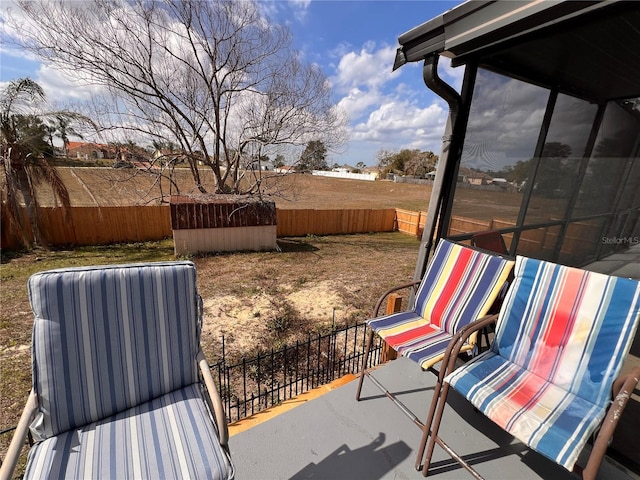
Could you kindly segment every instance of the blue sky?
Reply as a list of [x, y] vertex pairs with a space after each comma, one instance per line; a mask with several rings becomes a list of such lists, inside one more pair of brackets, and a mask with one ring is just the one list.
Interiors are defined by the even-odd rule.
[[[440, 153], [440, 145], [447, 114], [446, 104], [426, 88], [422, 80], [421, 64], [409, 64], [395, 72], [391, 72], [399, 35], [457, 5], [461, 1], [313, 0], [267, 0], [260, 4], [272, 21], [286, 24], [292, 32], [294, 48], [300, 51], [305, 60], [318, 64], [329, 79], [333, 88], [335, 101], [343, 107], [349, 118], [349, 140], [340, 152], [330, 152], [329, 163], [356, 165], [359, 161], [371, 166], [376, 163], [376, 153], [382, 149], [395, 151], [405, 148], [417, 148]], [[41, 83], [49, 99], [61, 102], [85, 97], [91, 93], [71, 84], [69, 80], [50, 68], [26, 57], [24, 52], [12, 50], [4, 43], [0, 43], [0, 81], [5, 82], [12, 79], [28, 76]], [[440, 66], [440, 75], [458, 90], [463, 74], [462, 68], [451, 69], [444, 60]]]

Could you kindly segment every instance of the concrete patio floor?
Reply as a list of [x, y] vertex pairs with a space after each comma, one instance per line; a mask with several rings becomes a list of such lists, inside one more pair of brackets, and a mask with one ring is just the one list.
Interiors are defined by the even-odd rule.
[[[362, 401], [355, 401], [356, 379], [311, 401], [301, 400], [299, 406], [231, 437], [230, 448], [237, 470], [236, 478], [244, 480], [297, 479], [367, 479], [417, 479], [423, 476], [413, 468], [421, 434], [420, 429], [369, 381], [365, 379]], [[574, 475], [527, 448], [497, 427], [454, 392], [450, 395], [441, 430], [442, 436], [452, 447], [470, 461], [480, 474], [493, 479], [575, 479]], [[373, 374], [392, 391], [398, 393], [403, 403], [421, 419], [425, 418], [436, 376], [430, 372], [422, 372], [416, 364], [403, 357], [379, 367]], [[444, 451], [436, 446], [430, 477], [446, 480], [472, 477], [448, 457]], [[640, 476], [634, 474], [607, 458], [601, 468], [599, 478], [609, 480], [639, 480]]]
[[615, 253], [598, 261], [592, 263], [582, 268], [588, 270], [603, 273], [610, 275], [622, 277], [632, 278], [640, 280], [640, 243], [637, 243], [624, 250]]

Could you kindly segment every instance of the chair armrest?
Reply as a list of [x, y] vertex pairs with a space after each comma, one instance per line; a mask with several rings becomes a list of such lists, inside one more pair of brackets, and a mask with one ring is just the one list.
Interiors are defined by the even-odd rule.
[[636, 387], [640, 382], [640, 366], [634, 368], [627, 374], [622, 375], [617, 378], [614, 382], [612, 389], [613, 397], [616, 399], [622, 395], [626, 396], [626, 401]]
[[197, 359], [207, 391], [213, 407], [215, 419], [219, 430], [219, 439], [221, 446], [226, 448], [228, 445], [228, 437], [229, 439], [228, 426], [226, 416], [221, 399], [216, 386], [207, 361], [201, 348], [197, 355]]
[[455, 369], [455, 361], [459, 354], [462, 347], [470, 336], [474, 333], [489, 325], [497, 320], [499, 314], [491, 314], [480, 318], [470, 323], [461, 329], [454, 335], [445, 352], [442, 361], [442, 366], [439, 373], [439, 382], [442, 382], [444, 378], [447, 374]]
[[37, 411], [37, 397], [34, 391], [31, 390], [15, 431], [5, 457], [0, 468], [0, 480], [9, 480], [12, 476], [19, 459], [23, 447], [29, 431], [29, 427]]
[[582, 473], [583, 478], [587, 479], [591, 478], [595, 479], [601, 462], [606, 452], [607, 448], [626, 405], [634, 390], [640, 382], [640, 367], [634, 367], [629, 374], [623, 375], [617, 378], [613, 385], [613, 391], [614, 399], [612, 404], [609, 408], [601, 427], [594, 442], [592, 450], [587, 463]]
[[376, 318], [378, 316], [380, 308], [387, 296], [396, 291], [411, 287], [414, 287], [420, 284], [420, 281], [415, 281], [399, 285], [391, 288], [382, 294], [377, 303], [373, 311], [372, 318]]

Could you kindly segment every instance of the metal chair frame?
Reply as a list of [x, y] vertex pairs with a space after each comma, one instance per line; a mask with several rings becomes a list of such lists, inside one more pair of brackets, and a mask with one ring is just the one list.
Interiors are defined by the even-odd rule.
[[[371, 373], [369, 366], [369, 360], [374, 339], [376, 332], [373, 328], [369, 328], [361, 370], [356, 395], [356, 400], [360, 401], [365, 376], [369, 378], [375, 386], [401, 410], [414, 424], [420, 428], [423, 433], [426, 433], [426, 427], [432, 422], [430, 417], [425, 423], [399, 399], [375, 378]], [[412, 289], [414, 296], [423, 280], [406, 283], [393, 287], [383, 293], [377, 302], [372, 312], [372, 318], [377, 318], [383, 303], [388, 296], [395, 292], [405, 289]], [[481, 348], [482, 339], [483, 333], [488, 347], [489, 341], [487, 330], [485, 327], [477, 340], [477, 331], [470, 332], [465, 341], [469, 340], [474, 344], [478, 341], [477, 347]], [[495, 321], [498, 315], [488, 314], [477, 321], [483, 320], [487, 321], [486, 326]], [[438, 376], [441, 374], [436, 367], [439, 361], [426, 369]], [[461, 333], [467, 331], [469, 326], [475, 322], [460, 328], [455, 338]], [[464, 342], [457, 351], [455, 357], [460, 359]], [[442, 361], [440, 369], [441, 371], [447, 364]], [[416, 463], [420, 462], [422, 454], [416, 459]], [[477, 348], [467, 353], [477, 353]]]

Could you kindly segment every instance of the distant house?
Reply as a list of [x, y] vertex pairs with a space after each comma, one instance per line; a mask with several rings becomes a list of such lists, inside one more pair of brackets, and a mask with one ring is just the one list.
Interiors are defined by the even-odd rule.
[[[434, 170], [429, 172], [424, 175], [424, 178], [428, 180], [434, 181], [438, 170]], [[462, 183], [466, 181], [467, 176], [459, 172], [457, 181]]]
[[[153, 162], [159, 164], [180, 163], [185, 162], [189, 155], [189, 154], [180, 149], [175, 149], [164, 148], [160, 149], [156, 149], [152, 152], [150, 157]], [[148, 156], [148, 152], [141, 153], [140, 151], [139, 156], [141, 158]], [[200, 158], [202, 156], [195, 153], [196, 158]], [[200, 159], [198, 164], [202, 165], [202, 161]]]
[[474, 171], [470, 171], [468, 174], [464, 175], [464, 181], [469, 184], [474, 185], [490, 185], [494, 179], [490, 175], [480, 172]]
[[71, 158], [76, 158], [84, 160], [95, 159], [114, 158], [115, 152], [111, 153], [111, 149], [108, 145], [85, 142], [77, 142], [73, 141], [68, 143], [67, 148], [67, 155]]
[[349, 173], [354, 172], [355, 168], [347, 164], [338, 167], [334, 167], [331, 171], [341, 173]]
[[160, 158], [173, 158], [181, 154], [181, 153], [172, 149], [164, 148], [160, 149], [155, 149], [150, 157], [154, 160], [156, 160]]
[[378, 178], [380, 174], [380, 170], [377, 166], [373, 166], [371, 167], [366, 167], [362, 169], [362, 173], [372, 175], [376, 177], [374, 178]]
[[277, 173], [282, 173], [286, 174], [291, 173], [295, 173], [296, 169], [292, 166], [291, 166], [286, 165], [274, 168], [274, 172]]

